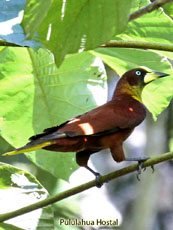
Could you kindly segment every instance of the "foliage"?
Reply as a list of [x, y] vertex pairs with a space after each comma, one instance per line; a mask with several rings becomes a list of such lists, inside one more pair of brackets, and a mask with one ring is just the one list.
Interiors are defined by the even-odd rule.
[[[164, 9], [169, 15], [165, 14], [159, 9], [128, 23], [129, 14], [148, 4], [148, 0], [126, 0], [94, 1], [52, 0], [46, 1], [40, 0], [16, 1], [8, 1], [2, 0], [0, 6], [3, 10], [0, 14], [0, 40], [12, 43], [11, 46], [0, 46], [0, 125], [2, 152], [11, 147], [19, 147], [25, 144], [30, 136], [40, 132], [45, 128], [59, 124], [74, 116], [85, 112], [104, 103], [107, 97], [106, 74], [103, 62], [107, 64], [120, 75], [132, 68], [140, 66], [146, 66], [172, 75], [170, 60], [173, 56], [171, 52], [122, 48], [111, 48], [101, 47], [99, 46], [113, 40], [135, 41], [168, 44], [172, 44], [173, 30], [173, 23], [170, 17], [172, 5], [167, 3]], [[26, 155], [35, 164], [38, 171], [40, 166], [53, 180], [57, 181], [60, 188], [64, 182], [60, 183], [58, 179], [68, 180], [69, 176], [77, 167], [74, 153], [58, 153], [41, 150]], [[173, 78], [170, 76], [149, 84], [143, 92], [143, 99], [145, 104], [155, 118], [168, 106], [173, 95]], [[1, 164], [0, 179], [1, 190], [8, 190], [11, 185], [11, 179], [13, 174], [25, 175], [30, 182], [30, 180], [43, 188], [33, 176], [12, 166]], [[48, 223], [56, 229], [60, 229], [52, 222], [54, 213], [60, 210], [56, 207], [45, 210], [41, 213], [49, 218], [44, 223]], [[0, 225], [0, 229], [10, 229], [10, 226], [4, 226]], [[21, 46], [13, 48], [13, 43]], [[39, 183], [44, 184], [43, 177]], [[22, 20], [22, 10], [24, 10], [24, 15]], [[65, 211], [69, 212], [68, 206]], [[21, 185], [20, 189], [24, 189]]]
[[[124, 7], [124, 1], [120, 0], [109, 0], [109, 3], [107, 0], [99, 1], [101, 0], [85, 1], [87, 0], [75, 1], [71, 0], [65, 1], [49, 1], [43, 4], [43, 1], [30, 0], [25, 8], [25, 12], [22, 24], [27, 36], [34, 37], [36, 31], [39, 34], [38, 39], [40, 41], [54, 54], [57, 64], [60, 65], [63, 59], [66, 54], [76, 52], [80, 49], [85, 50], [89, 50], [95, 48], [104, 43], [109, 41], [114, 35], [120, 33], [125, 29], [127, 22], [132, 0], [126, 0], [126, 7]], [[61, 45], [56, 45], [56, 41]], [[39, 16], [41, 11], [41, 17]]]
[[[25, 205], [36, 202], [39, 200], [43, 200], [47, 197], [48, 193], [32, 175], [24, 171], [10, 165], [6, 164], [0, 163], [0, 186], [1, 188], [0, 193], [3, 198], [1, 202], [0, 213], [4, 212], [4, 206], [6, 211], [7, 212], [11, 211], [15, 208], [19, 208]], [[47, 218], [47, 224], [46, 222], [47, 229], [53, 229], [53, 211], [51, 207], [42, 209], [44, 211], [35, 211], [34, 215], [27, 215], [28, 220], [32, 216], [32, 224], [26, 221], [22, 224], [20, 224], [20, 218], [12, 223], [20, 228], [21, 225], [27, 229], [28, 223], [32, 229], [36, 226], [44, 226], [44, 219]], [[0, 229], [18, 229], [9, 224], [0, 224]]]

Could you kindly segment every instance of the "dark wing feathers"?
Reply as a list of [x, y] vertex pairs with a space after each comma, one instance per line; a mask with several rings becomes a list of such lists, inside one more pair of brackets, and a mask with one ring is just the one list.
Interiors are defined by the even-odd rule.
[[[52, 126], [54, 127], [47, 128], [43, 130], [43, 133], [32, 136], [28, 139], [31, 141], [36, 140], [48, 135], [49, 134], [51, 134], [58, 131], [58, 130], [64, 126], [73, 119], [69, 119], [71, 120], [68, 120], [64, 122], [57, 126]], [[69, 133], [69, 136], [72, 136], [72, 133], [71, 132], [67, 132], [66, 133], [68, 137], [68, 133]], [[81, 116], [80, 114], [79, 116], [75, 117], [77, 118]]]
[[138, 101], [128, 96], [127, 98], [123, 98], [122, 100], [113, 100], [85, 114], [73, 119], [57, 131], [62, 132], [71, 132], [75, 134], [72, 136], [91, 135], [102, 135], [118, 131], [118, 129], [122, 129], [133, 128], [141, 123], [144, 119], [146, 115], [146, 112], [144, 106]]
[[123, 130], [121, 128], [117, 127], [116, 128], [109, 130], [108, 130], [101, 132], [93, 134], [92, 136], [101, 136], [115, 133], [120, 132], [118, 131]]
[[67, 123], [70, 121], [67, 121], [63, 123], [58, 126], [51, 127], [44, 130], [43, 129], [43, 133], [32, 136], [28, 139], [31, 141], [36, 140], [48, 135], [58, 131], [59, 129]]

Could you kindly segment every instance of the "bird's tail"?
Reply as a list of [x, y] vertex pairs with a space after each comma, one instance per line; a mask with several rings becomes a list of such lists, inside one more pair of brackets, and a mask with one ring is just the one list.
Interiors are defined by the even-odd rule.
[[14, 155], [27, 152], [34, 151], [39, 149], [43, 149], [42, 148], [50, 145], [53, 144], [52, 141], [46, 141], [48, 142], [44, 142], [39, 144], [34, 144], [36, 145], [31, 144], [32, 142], [29, 143], [22, 147], [9, 152], [7, 152], [3, 154], [2, 155], [2, 156], [13, 155]]
[[34, 136], [29, 139], [31, 141], [24, 146], [20, 148], [16, 149], [13, 151], [2, 154], [2, 156], [13, 155], [14, 155], [27, 152], [33, 151], [44, 148], [45, 147], [54, 144], [56, 144], [56, 139], [66, 138], [68, 134], [64, 133], [52, 132], [54, 133], [46, 134], [41, 134]]

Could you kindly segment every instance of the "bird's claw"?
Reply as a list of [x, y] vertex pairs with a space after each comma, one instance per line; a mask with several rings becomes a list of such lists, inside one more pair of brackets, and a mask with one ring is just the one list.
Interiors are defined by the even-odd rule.
[[154, 173], [155, 172], [154, 165], [151, 165], [152, 173]]
[[[145, 160], [139, 160], [138, 163], [137, 176], [137, 180], [140, 181], [140, 177], [139, 177], [141, 173], [142, 169], [142, 165], [144, 161], [147, 161]], [[152, 172], [153, 174], [155, 170], [153, 165], [151, 165]], [[147, 168], [143, 168], [143, 171], [147, 170], [145, 169]]]
[[144, 169], [143, 167], [143, 171], [146, 171], [146, 166]]
[[84, 167], [91, 172], [93, 175], [94, 173], [94, 175], [96, 178], [96, 186], [97, 188], [101, 188], [103, 184], [103, 181], [102, 183], [100, 179], [101, 175], [101, 174], [97, 172], [94, 171], [94, 170], [87, 166]]
[[[134, 157], [130, 158], [126, 157], [126, 161], [138, 161], [137, 177], [137, 180], [140, 181], [140, 177], [139, 177], [142, 171], [142, 168], [143, 168], [143, 172], [144, 170], [145, 172], [146, 168], [144, 168], [142, 166], [143, 162], [144, 162], [150, 158], [151, 157], [146, 156], [142, 156], [140, 157]], [[152, 165], [151, 167], [154, 173], [154, 168]]]
[[101, 188], [103, 184], [100, 179], [101, 175], [100, 173], [95, 172], [96, 182], [96, 186], [97, 188]]
[[[138, 161], [137, 175], [137, 180], [140, 181], [140, 177], [139, 177], [141, 173], [143, 161], [144, 160], [140, 161], [142, 160]], [[144, 171], [146, 169], [145, 167]]]

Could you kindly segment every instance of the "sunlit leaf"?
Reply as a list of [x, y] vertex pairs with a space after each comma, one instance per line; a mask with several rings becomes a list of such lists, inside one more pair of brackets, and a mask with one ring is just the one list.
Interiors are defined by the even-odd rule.
[[173, 97], [173, 71], [166, 71], [171, 74], [170, 76], [160, 79], [157, 80], [145, 87], [143, 91], [143, 101], [146, 106], [151, 113], [152, 113], [154, 120], [156, 120], [158, 115], [164, 110], [167, 108], [170, 103], [170, 102]]
[[161, 7], [164, 9], [164, 12], [167, 16], [172, 17], [173, 20], [173, 1], [171, 0], [171, 1]]
[[[1, 214], [15, 210], [16, 210], [25, 206], [42, 200], [46, 198], [48, 194], [46, 190], [42, 187], [35, 177], [25, 171], [22, 170], [10, 165], [6, 164], [0, 163], [0, 195], [1, 199], [0, 212]], [[10, 226], [0, 225], [0, 230], [2, 226], [7, 228], [4, 229], [10, 229], [19, 230], [15, 226], [25, 229], [29, 226], [34, 230], [40, 225], [43, 227], [48, 227], [45, 229], [53, 229], [54, 223], [53, 217], [53, 213], [51, 207], [35, 210], [34, 212], [29, 213], [24, 216], [17, 217], [12, 219], [6, 222], [14, 225], [14, 228], [11, 224], [11, 229]]]

